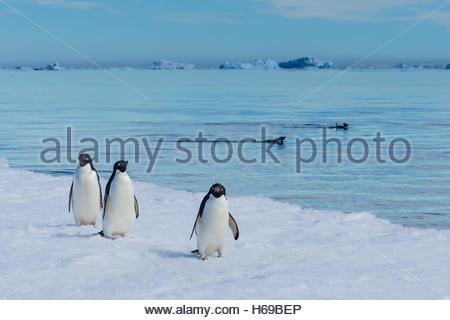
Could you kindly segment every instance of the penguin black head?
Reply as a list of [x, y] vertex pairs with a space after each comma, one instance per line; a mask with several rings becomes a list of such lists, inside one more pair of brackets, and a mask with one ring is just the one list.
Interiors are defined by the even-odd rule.
[[225, 194], [226, 197], [226, 191], [224, 186], [218, 183], [212, 185], [209, 192], [216, 198], [218, 198]]
[[87, 164], [92, 164], [92, 160], [90, 156], [87, 154], [80, 154], [78, 158], [79, 159], [79, 163], [80, 167], [82, 167], [86, 165]]
[[127, 167], [128, 163], [128, 161], [120, 160], [118, 161], [114, 164], [114, 171], [118, 170], [123, 173], [126, 172]]

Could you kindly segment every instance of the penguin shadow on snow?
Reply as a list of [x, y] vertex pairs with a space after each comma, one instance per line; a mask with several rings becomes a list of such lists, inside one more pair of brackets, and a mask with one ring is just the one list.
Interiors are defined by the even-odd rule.
[[52, 228], [69, 227], [80, 227], [78, 226], [74, 223], [68, 223], [66, 224], [49, 224], [44, 226]]
[[89, 238], [98, 236], [98, 234], [97, 232], [90, 234], [81, 234], [81, 232], [79, 232], [75, 234], [70, 234], [59, 232], [53, 235], [52, 236], [52, 237], [57, 238]]
[[104, 231], [100, 231], [100, 232], [95, 233], [95, 235], [100, 237], [101, 239], [110, 240], [120, 240], [118, 239], [127, 240], [134, 240], [136, 239], [132, 236], [128, 236], [128, 234], [126, 237], [118, 235], [110, 236], [105, 236], [103, 232]]
[[195, 258], [195, 255], [184, 252], [182, 252], [171, 250], [164, 250], [156, 249], [151, 251], [161, 257], [166, 258]]

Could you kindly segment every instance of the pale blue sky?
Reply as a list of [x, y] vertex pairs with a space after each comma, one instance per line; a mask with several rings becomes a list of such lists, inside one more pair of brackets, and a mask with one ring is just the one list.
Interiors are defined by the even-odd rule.
[[[2, 2], [9, 4], [74, 47], [82, 53], [104, 66], [145, 66], [155, 59], [165, 59], [193, 63], [201, 67], [215, 67], [224, 60], [250, 60], [256, 58], [270, 57], [278, 61], [305, 56], [314, 56], [333, 61], [338, 64], [348, 64], [363, 56], [446, 1], [422, 0], [254, 0], [192, 0], [188, 1], [162, 0], [151, 1], [125, 0], [104, 1], [100, 0], [0, 0], [0, 66], [22, 65], [33, 66], [57, 60], [62, 65], [80, 66], [89, 64], [72, 51], [58, 42], [15, 12], [7, 8]], [[450, 1], [446, 6], [416, 26], [368, 59], [364, 64], [378, 64], [416, 61], [445, 63], [450, 62]]]

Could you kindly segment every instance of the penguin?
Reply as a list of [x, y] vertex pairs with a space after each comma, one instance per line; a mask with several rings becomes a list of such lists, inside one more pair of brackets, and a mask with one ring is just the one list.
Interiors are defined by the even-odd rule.
[[105, 190], [103, 217], [103, 230], [99, 234], [108, 238], [111, 238], [115, 235], [120, 235], [124, 238], [134, 225], [135, 221], [139, 216], [139, 207], [137, 199], [134, 194], [133, 184], [130, 178], [126, 172], [128, 161], [119, 160], [115, 163], [111, 177], [110, 177]]
[[347, 130], [349, 127], [348, 123], [345, 123], [345, 122], [341, 125], [340, 126], [337, 122], [336, 125], [336, 127], [334, 128], [338, 129], [342, 129]]
[[80, 154], [78, 159], [79, 161], [79, 165], [75, 171], [69, 195], [68, 209], [70, 213], [72, 207], [75, 223], [78, 225], [91, 225], [95, 228], [99, 214], [103, 206], [102, 203], [102, 192], [98, 174], [93, 165], [91, 157], [87, 154]]
[[229, 211], [226, 195], [226, 191], [224, 186], [218, 183], [212, 185], [209, 191], [204, 197], [201, 203], [191, 234], [190, 239], [192, 239], [193, 234], [195, 231], [197, 238], [197, 250], [193, 250], [192, 253], [200, 254], [200, 260], [206, 260], [206, 254], [218, 253], [218, 257], [223, 257], [223, 251], [226, 239], [228, 225], [231, 229], [235, 240], [239, 239], [239, 231], [238, 226], [235, 220], [232, 216]]
[[280, 145], [284, 145], [284, 140], [287, 138], [284, 136], [282, 136], [276, 139], [271, 139], [265, 140], [262, 142], [269, 143]]

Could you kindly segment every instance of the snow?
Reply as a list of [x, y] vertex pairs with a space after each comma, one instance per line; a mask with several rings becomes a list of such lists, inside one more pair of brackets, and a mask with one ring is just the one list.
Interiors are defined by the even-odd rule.
[[250, 62], [241, 62], [233, 63], [229, 61], [226, 61], [219, 66], [219, 69], [244, 69], [248, 70], [255, 69], [279, 69], [278, 63], [270, 58], [267, 58], [263, 60], [261, 59], [256, 59]]
[[176, 62], [174, 62], [166, 60], [156, 60], [158, 61], [153, 61], [149, 68], [155, 70], [170, 69], [194, 69], [194, 65], [192, 64], [188, 64]]
[[280, 62], [279, 65], [280, 68], [291, 69], [328, 69], [332, 67], [333, 63], [329, 61], [324, 61], [320, 59], [312, 57], [305, 57], [297, 59], [287, 61], [285, 62]]
[[259, 299], [409, 299], [450, 298], [450, 251], [449, 247], [450, 231], [407, 228], [379, 219], [368, 213], [345, 214], [338, 211], [315, 211], [261, 197], [243, 197], [233, 194], [233, 186], [227, 186], [231, 212], [237, 221], [241, 234], [237, 242], [233, 240], [230, 232], [223, 259], [212, 256], [202, 262], [188, 251], [195, 248], [195, 239], [189, 241], [189, 235], [203, 194], [161, 188], [153, 184], [135, 181], [135, 192], [139, 201], [141, 214], [128, 237], [115, 240], [101, 238], [91, 226], [77, 227], [67, 209], [68, 194], [72, 177], [46, 175], [9, 168], [6, 159], [0, 159], [0, 240], [2, 244], [0, 248], [0, 298], [17, 299]]

